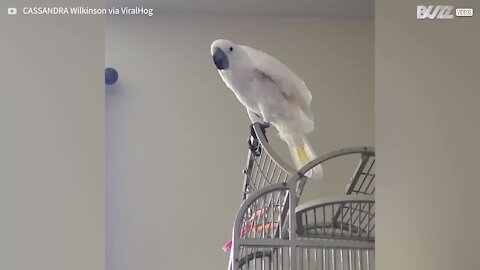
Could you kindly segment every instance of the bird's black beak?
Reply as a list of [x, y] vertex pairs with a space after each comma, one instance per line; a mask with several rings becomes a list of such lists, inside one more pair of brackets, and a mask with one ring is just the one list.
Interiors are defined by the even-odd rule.
[[227, 69], [229, 66], [228, 56], [226, 55], [224, 51], [219, 48], [216, 48], [213, 55], [213, 60], [218, 70], [220, 70]]

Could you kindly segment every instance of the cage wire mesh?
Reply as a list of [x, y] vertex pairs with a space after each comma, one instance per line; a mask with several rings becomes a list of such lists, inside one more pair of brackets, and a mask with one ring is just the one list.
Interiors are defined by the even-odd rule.
[[[232, 244], [225, 250], [230, 250], [230, 257], [228, 269], [263, 269], [282, 269], [294, 270], [298, 269], [361, 270], [375, 270], [374, 262], [375, 222], [375, 154], [373, 148], [363, 147], [345, 148], [324, 155], [311, 162], [299, 171], [293, 169], [278, 156], [269, 145], [266, 135], [268, 125], [256, 123], [251, 126], [248, 144], [248, 154], [242, 196], [243, 202], [234, 225]], [[345, 155], [356, 155], [360, 157], [351, 179], [347, 180], [345, 195], [314, 200], [298, 206], [299, 201], [308, 178], [304, 174], [319, 164]]]
[[290, 177], [296, 173], [290, 166], [277, 156], [268, 143], [266, 136], [266, 130], [269, 126], [265, 124], [256, 123], [256, 124], [251, 125], [248, 143], [249, 148], [246, 167], [243, 171], [245, 175], [243, 197], [245, 199], [254, 192], [266, 186], [277, 183], [286, 182]]

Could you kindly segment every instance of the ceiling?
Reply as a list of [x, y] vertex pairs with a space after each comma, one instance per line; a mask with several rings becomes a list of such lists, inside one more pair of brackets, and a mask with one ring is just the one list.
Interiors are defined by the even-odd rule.
[[134, 0], [107, 0], [108, 5], [119, 7], [121, 6], [154, 8], [155, 13], [182, 14], [203, 14], [253, 16], [297, 17], [343, 18], [360, 19], [370, 19], [374, 17], [374, 0], [235, 0]]

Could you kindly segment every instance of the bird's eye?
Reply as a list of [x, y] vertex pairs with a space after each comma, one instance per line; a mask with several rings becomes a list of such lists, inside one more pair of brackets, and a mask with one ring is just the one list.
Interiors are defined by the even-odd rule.
[[233, 47], [231, 47], [228, 49], [232, 52], [233, 51]]

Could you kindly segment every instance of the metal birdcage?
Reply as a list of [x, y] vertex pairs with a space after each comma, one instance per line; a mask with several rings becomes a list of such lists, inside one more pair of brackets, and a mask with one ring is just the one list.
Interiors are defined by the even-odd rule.
[[[268, 126], [257, 123], [252, 125], [249, 140], [249, 148], [243, 188], [243, 201], [234, 223], [228, 269], [237, 270], [298, 270], [309, 269], [338, 270], [374, 270], [375, 214], [375, 153], [372, 147], [357, 147], [341, 149], [316, 158], [298, 171], [293, 169], [278, 156], [270, 146], [265, 133]], [[327, 162], [335, 162], [337, 157], [349, 155], [358, 157], [358, 165], [352, 169], [354, 176], [346, 181], [347, 185], [345, 195], [318, 199], [299, 205], [299, 202], [308, 179], [305, 174], [314, 167]]]

